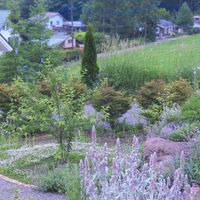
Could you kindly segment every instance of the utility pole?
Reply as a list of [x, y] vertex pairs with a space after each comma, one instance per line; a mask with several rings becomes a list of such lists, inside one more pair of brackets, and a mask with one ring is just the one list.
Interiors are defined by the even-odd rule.
[[73, 10], [74, 10], [73, 0], [70, 0], [70, 8], [71, 22], [71, 30], [72, 44], [72, 50], [74, 47], [74, 14]]

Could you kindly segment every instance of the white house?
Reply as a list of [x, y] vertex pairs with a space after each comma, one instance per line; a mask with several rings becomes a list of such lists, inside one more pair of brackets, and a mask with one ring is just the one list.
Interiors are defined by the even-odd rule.
[[41, 18], [41, 17], [46, 20], [47, 20], [47, 28], [50, 29], [54, 30], [58, 30], [63, 28], [63, 25], [66, 20], [65, 19], [60, 13], [56, 12], [46, 12], [48, 13], [44, 13], [43, 15], [38, 15], [30, 18], [30, 20], [37, 20]]
[[173, 33], [174, 35], [177, 31], [177, 25], [170, 21], [164, 19], [160, 19], [158, 23], [157, 22], [156, 34], [157, 38], [164, 38], [173, 36]]
[[0, 55], [4, 54], [5, 53], [10, 52], [14, 49], [12, 47], [4, 37], [0, 34]]

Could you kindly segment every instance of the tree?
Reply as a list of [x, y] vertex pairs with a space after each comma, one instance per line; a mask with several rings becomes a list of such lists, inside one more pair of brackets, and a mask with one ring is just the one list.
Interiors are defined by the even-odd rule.
[[87, 84], [90, 88], [91, 87], [95, 84], [94, 83], [98, 81], [99, 69], [98, 65], [97, 64], [97, 58], [96, 47], [96, 43], [93, 34], [93, 29], [91, 25], [89, 25], [86, 33], [85, 40], [84, 50], [82, 62], [81, 69], [81, 73], [83, 82]]
[[179, 11], [178, 10], [177, 19], [177, 24], [184, 29], [187, 30], [193, 25], [193, 14], [190, 8], [186, 2], [184, 3], [183, 3]]
[[[14, 49], [14, 51], [9, 55], [5, 55], [4, 59], [0, 64], [0, 71], [2, 72], [1, 77], [2, 80], [6, 80], [6, 77], [10, 70], [14, 73], [10, 73], [10, 75], [13, 75], [13, 78], [20, 77], [26, 80], [36, 80], [37, 72], [41, 70], [43, 65], [44, 65], [43, 61], [47, 58], [49, 53], [51, 50], [47, 45], [47, 41], [51, 34], [49, 30], [46, 27], [46, 20], [43, 15], [46, 11], [45, 0], [34, 0], [34, 6], [30, 5], [29, 10], [29, 16], [38, 16], [37, 20], [27, 19], [22, 18], [20, 8], [20, 2], [13, 0], [9, 0], [9, 7], [11, 11], [9, 18], [13, 33], [11, 39], [11, 43]], [[12, 78], [10, 76], [9, 80]]]

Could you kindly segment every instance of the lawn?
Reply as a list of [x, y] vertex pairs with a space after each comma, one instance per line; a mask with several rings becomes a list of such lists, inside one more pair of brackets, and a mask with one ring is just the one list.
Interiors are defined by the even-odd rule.
[[[100, 57], [98, 60], [98, 63], [101, 70], [101, 77], [102, 79], [106, 77], [116, 86], [134, 93], [135, 90], [145, 82], [149, 81], [153, 79], [163, 79], [167, 81], [174, 80], [180, 78], [180, 77], [188, 79], [192, 82], [193, 76], [192, 72], [194, 68], [200, 65], [200, 47], [200, 35], [194, 35], [192, 36], [186, 36], [172, 40], [163, 42], [158, 44], [154, 43], [150, 44], [143, 48], [128, 52], [124, 52], [116, 54], [116, 55]], [[80, 65], [78, 62], [77, 65], [73, 64], [72, 67], [68, 67], [68, 75], [75, 77], [79, 76]]]

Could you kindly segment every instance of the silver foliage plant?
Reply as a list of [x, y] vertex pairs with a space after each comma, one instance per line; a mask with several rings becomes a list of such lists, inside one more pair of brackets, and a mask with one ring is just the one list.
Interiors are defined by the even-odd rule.
[[112, 159], [112, 164], [108, 159], [109, 152], [106, 143], [102, 151], [97, 150], [96, 141], [96, 131], [93, 126], [92, 133], [92, 146], [86, 156], [85, 160], [80, 162], [80, 168], [81, 186], [83, 190], [82, 196], [86, 197], [90, 200], [154, 200], [190, 200], [190, 186], [188, 183], [187, 175], [186, 177], [183, 172], [184, 159], [184, 155], [182, 152], [180, 162], [180, 168], [176, 170], [173, 180], [164, 177], [164, 172], [162, 164], [158, 167], [157, 162], [157, 157], [155, 153], [150, 157], [149, 163], [141, 164], [141, 154], [139, 150], [139, 143], [137, 138], [133, 138], [132, 151], [128, 154], [123, 154], [121, 150], [120, 140], [117, 139], [115, 152]]

